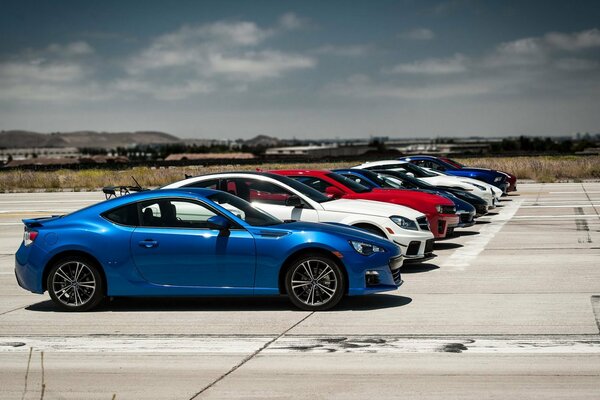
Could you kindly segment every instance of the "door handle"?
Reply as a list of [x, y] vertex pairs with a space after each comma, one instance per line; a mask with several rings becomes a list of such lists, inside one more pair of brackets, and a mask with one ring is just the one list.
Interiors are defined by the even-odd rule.
[[144, 240], [139, 242], [139, 246], [143, 247], [148, 248], [158, 247], [158, 241], [148, 239]]

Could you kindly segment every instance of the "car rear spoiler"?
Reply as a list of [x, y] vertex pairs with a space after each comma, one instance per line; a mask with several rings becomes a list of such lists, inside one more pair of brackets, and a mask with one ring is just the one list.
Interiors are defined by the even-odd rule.
[[27, 219], [23, 219], [22, 221], [27, 228], [32, 229], [30, 228], [35, 228], [43, 226], [43, 222], [47, 222], [63, 217], [60, 215], [52, 215], [54, 216], [46, 217], [33, 218]]
[[133, 192], [138, 192], [150, 190], [142, 187], [136, 179], [132, 175], [131, 177], [137, 186], [105, 186], [102, 190], [107, 200], [113, 198], [119, 197], [125, 195], [127, 195]]

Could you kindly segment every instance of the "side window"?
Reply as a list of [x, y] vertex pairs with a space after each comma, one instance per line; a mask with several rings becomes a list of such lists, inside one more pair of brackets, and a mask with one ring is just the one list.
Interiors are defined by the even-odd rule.
[[139, 225], [137, 209], [137, 204], [130, 204], [110, 210], [104, 213], [103, 216], [107, 219], [112, 222], [120, 225], [131, 226], [137, 226]]
[[216, 214], [206, 207], [198, 203], [181, 200], [167, 199], [160, 199], [141, 203], [142, 226], [153, 227], [176, 228], [208, 228], [207, 220]]
[[315, 177], [300, 176], [298, 177], [291, 177], [295, 180], [306, 185], [311, 187], [316, 190], [320, 192], [325, 193], [327, 188], [333, 186], [327, 182]]
[[344, 174], [342, 175], [352, 180], [357, 183], [362, 185], [368, 188], [372, 188], [373, 186], [372, 184], [364, 179], [352, 174]]
[[218, 189], [218, 185], [219, 179], [209, 179], [211, 180], [200, 181], [189, 184], [184, 186], [185, 187], [194, 187], [201, 188], [214, 189]]
[[281, 205], [285, 206], [287, 199], [294, 194], [279, 186], [272, 183], [258, 180], [248, 180], [244, 183], [247, 185], [249, 202], [253, 202], [254, 201], [267, 204]]

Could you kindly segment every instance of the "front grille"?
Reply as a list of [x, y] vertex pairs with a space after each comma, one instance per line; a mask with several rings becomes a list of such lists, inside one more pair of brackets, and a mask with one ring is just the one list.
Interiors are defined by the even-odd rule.
[[472, 215], [469, 213], [465, 213], [460, 215], [460, 222], [463, 223], [468, 223], [472, 221]]
[[[406, 255], [410, 256], [414, 256], [418, 254], [420, 246], [420, 241], [411, 241], [408, 246], [406, 251]], [[433, 249], [433, 245], [432, 243], [432, 247]]]
[[433, 252], [434, 244], [434, 239], [429, 239], [426, 241], [425, 250], [425, 254], [431, 253]]
[[401, 278], [400, 270], [402, 265], [402, 256], [401, 256], [390, 259], [389, 264], [390, 271], [392, 275], [394, 281], [396, 285], [400, 285], [402, 281]]
[[476, 210], [477, 214], [486, 214], [488, 211], [488, 209], [487, 205], [478, 205], [477, 207], [476, 205]]
[[445, 230], [446, 225], [445, 221], [441, 220], [439, 220], [438, 223], [438, 232], [439, 234], [443, 234]]
[[393, 279], [396, 285], [400, 285], [401, 281], [402, 281], [401, 278], [400, 268], [398, 268], [394, 270], [391, 269], [391, 274], [392, 272]]
[[416, 220], [421, 230], [426, 231], [430, 231], [429, 224], [426, 217], [424, 216], [422, 217], [418, 217]]
[[454, 206], [446, 206], [442, 205], [441, 208], [441, 214], [455, 214], [456, 212], [456, 207]]

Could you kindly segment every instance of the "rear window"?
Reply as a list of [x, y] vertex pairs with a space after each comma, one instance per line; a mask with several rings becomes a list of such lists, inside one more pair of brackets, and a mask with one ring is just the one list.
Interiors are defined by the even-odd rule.
[[101, 215], [111, 222], [121, 225], [130, 226], [139, 226], [137, 207], [136, 203], [116, 208], [108, 211]]

